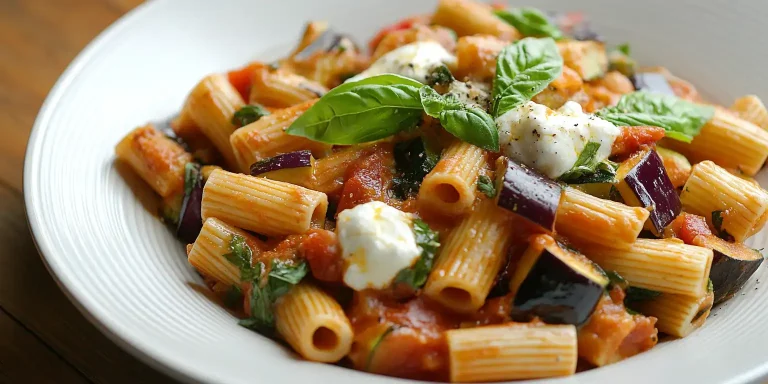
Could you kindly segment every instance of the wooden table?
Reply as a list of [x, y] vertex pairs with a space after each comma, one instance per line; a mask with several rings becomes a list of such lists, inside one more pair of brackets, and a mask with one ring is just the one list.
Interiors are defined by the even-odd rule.
[[31, 127], [45, 96], [65, 67], [88, 42], [117, 18], [139, 4], [142, 0], [0, 0], [0, 128], [2, 135], [0, 142], [0, 310], [0, 383], [169, 383], [174, 381], [130, 356], [104, 336], [80, 314], [59, 289], [45, 268], [31, 239], [25, 216], [22, 189], [22, 174], [25, 149]]

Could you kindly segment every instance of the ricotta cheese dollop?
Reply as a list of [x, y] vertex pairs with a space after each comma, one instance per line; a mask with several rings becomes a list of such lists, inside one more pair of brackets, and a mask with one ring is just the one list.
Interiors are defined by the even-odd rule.
[[425, 83], [428, 75], [432, 70], [441, 65], [445, 64], [449, 66], [454, 66], [456, 62], [456, 58], [441, 45], [433, 41], [419, 41], [398, 48], [385, 54], [372, 64], [369, 68], [357, 75], [350, 78], [345, 82], [353, 82], [377, 75], [389, 73], [398, 74]]
[[421, 255], [421, 248], [417, 245], [412, 226], [413, 218], [411, 214], [405, 213], [382, 202], [374, 201], [339, 212], [337, 223], [337, 233], [345, 265], [343, 280], [345, 284], [355, 290], [362, 290], [367, 288], [382, 289], [388, 287], [400, 271], [413, 265]]
[[584, 113], [578, 103], [570, 101], [557, 110], [552, 110], [546, 106], [529, 101], [514, 109], [507, 112], [496, 119], [501, 150], [510, 158], [529, 166], [554, 179], [562, 175], [573, 167], [586, 144], [590, 142], [601, 143], [596, 155], [596, 161], [606, 160], [610, 155], [613, 143], [622, 131], [613, 124], [596, 116]]

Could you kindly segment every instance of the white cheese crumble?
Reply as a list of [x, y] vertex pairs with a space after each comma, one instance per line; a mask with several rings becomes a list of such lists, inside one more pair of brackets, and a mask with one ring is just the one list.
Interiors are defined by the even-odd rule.
[[359, 74], [350, 78], [346, 82], [358, 81], [372, 76], [389, 73], [398, 74], [425, 83], [428, 74], [435, 68], [443, 64], [450, 66], [454, 66], [457, 58], [447, 51], [443, 46], [436, 42], [432, 41], [421, 41], [405, 45], [387, 53], [381, 57], [368, 68]]
[[368, 288], [381, 289], [388, 287], [400, 271], [413, 265], [421, 255], [421, 248], [417, 245], [412, 226], [413, 216], [380, 202], [374, 201], [339, 212], [337, 223], [337, 232], [345, 265], [343, 280], [346, 285], [358, 291]]
[[554, 179], [562, 175], [573, 167], [583, 149], [588, 142], [600, 142], [600, 147], [596, 155], [597, 162], [609, 158], [613, 142], [622, 131], [612, 123], [590, 114], [583, 113], [580, 104], [570, 101], [557, 110], [551, 110], [546, 106], [529, 101], [497, 118], [496, 123], [499, 130], [499, 138], [501, 149], [509, 158], [523, 163]]

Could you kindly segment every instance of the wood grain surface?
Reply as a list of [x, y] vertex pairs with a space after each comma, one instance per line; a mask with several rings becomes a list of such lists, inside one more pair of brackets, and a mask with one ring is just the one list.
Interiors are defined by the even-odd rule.
[[24, 153], [31, 127], [45, 96], [68, 64], [87, 43], [112, 22], [139, 4], [141, 0], [0, 0], [0, 128], [2, 135], [0, 142], [0, 383], [174, 383], [171, 379], [139, 361], [122, 350], [103, 335], [81, 315], [62, 293], [45, 268], [36, 250], [28, 229], [23, 205], [22, 180]]

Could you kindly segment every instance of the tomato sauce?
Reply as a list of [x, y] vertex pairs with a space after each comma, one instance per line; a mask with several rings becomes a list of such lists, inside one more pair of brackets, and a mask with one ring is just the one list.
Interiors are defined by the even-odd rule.
[[622, 132], [616, 139], [613, 144], [611, 156], [628, 156], [646, 146], [652, 145], [663, 138], [665, 135], [665, 130], [659, 127], [645, 126], [636, 126], [630, 127], [626, 126], [621, 128]]
[[379, 144], [372, 148], [371, 152], [354, 161], [348, 168], [345, 175], [345, 181], [337, 208], [337, 213], [349, 208], [353, 208], [358, 205], [373, 201], [380, 201], [396, 207], [398, 206], [388, 194], [391, 186], [394, 173], [394, 158], [391, 144]]
[[334, 232], [326, 230], [314, 229], [309, 231], [300, 246], [300, 251], [309, 264], [312, 275], [317, 279], [321, 281], [334, 283], [341, 282], [343, 277], [343, 262], [337, 236]]

